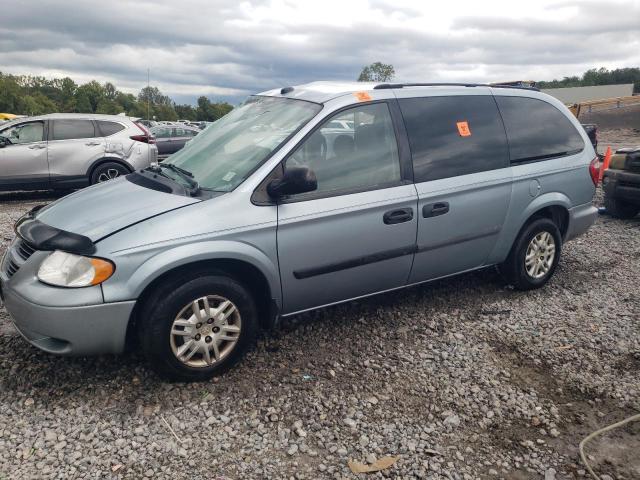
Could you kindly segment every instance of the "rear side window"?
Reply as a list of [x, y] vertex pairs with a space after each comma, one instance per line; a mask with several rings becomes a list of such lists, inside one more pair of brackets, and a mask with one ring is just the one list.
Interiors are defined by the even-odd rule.
[[580, 152], [584, 147], [583, 139], [569, 119], [554, 106], [542, 100], [523, 97], [496, 96], [496, 100], [503, 118], [509, 141], [511, 163], [520, 163], [540, 160], [574, 154]]
[[114, 134], [123, 130], [125, 127], [119, 123], [99, 120], [96, 122], [100, 131], [101, 135], [106, 137]]
[[54, 120], [52, 123], [52, 132], [50, 136], [51, 140], [59, 140], [76, 139], [91, 138], [97, 136], [95, 130], [93, 122], [90, 120], [73, 120]]
[[508, 167], [508, 148], [504, 128], [495, 102], [492, 96], [465, 96], [428, 97], [404, 99], [399, 100], [406, 127], [412, 154], [414, 169], [414, 178], [416, 183]]

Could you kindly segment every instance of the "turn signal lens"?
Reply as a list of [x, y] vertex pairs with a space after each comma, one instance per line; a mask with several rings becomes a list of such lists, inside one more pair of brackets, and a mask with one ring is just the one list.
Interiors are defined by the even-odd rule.
[[81, 256], [60, 251], [53, 251], [43, 262], [40, 267], [37, 275], [39, 280], [45, 283], [55, 286], [75, 288], [96, 285], [100, 284], [112, 276], [115, 270], [115, 266], [110, 262], [106, 260], [97, 258]]

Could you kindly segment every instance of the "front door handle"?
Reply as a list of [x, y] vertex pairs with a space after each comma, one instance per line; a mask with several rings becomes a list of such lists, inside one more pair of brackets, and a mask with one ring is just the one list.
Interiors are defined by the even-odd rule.
[[97, 146], [101, 144], [100, 142], [89, 142], [84, 144], [87, 146]]
[[42, 149], [46, 148], [46, 145], [39, 144], [35, 144], [28, 147], [30, 149]]
[[438, 203], [428, 204], [424, 205], [422, 211], [423, 217], [426, 218], [433, 217], [445, 214], [449, 212], [449, 202], [436, 202]]
[[413, 208], [404, 208], [386, 212], [383, 217], [383, 222], [388, 225], [393, 224], [403, 223], [409, 221], [413, 219]]

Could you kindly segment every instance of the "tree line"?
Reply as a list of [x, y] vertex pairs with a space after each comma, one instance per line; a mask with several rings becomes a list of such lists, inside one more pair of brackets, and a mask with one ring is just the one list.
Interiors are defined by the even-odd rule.
[[621, 68], [610, 70], [603, 68], [595, 69], [597, 68], [590, 69], [584, 72], [582, 76], [575, 76], [565, 77], [561, 80], [543, 81], [539, 81], [536, 85], [541, 89], [552, 88], [590, 86], [613, 84], [623, 84], [634, 83], [633, 93], [640, 93], [640, 68], [634, 68]]
[[113, 114], [123, 113], [135, 117], [174, 121], [178, 119], [184, 119], [196, 121], [214, 121], [229, 112], [234, 107], [226, 102], [213, 102], [205, 96], [198, 97], [196, 106], [185, 104], [176, 104], [170, 97], [165, 95], [155, 86], [144, 87], [137, 96], [119, 91], [110, 81], [102, 84], [94, 80], [80, 85], [68, 77], [51, 79], [39, 76], [17, 76], [0, 72], [0, 112], [33, 116], [49, 113], [67, 112]]

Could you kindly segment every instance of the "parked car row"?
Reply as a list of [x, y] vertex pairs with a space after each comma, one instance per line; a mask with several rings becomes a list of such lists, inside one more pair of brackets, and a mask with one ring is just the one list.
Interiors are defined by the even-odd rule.
[[182, 124], [172, 125], [157, 125], [149, 130], [155, 138], [156, 144], [158, 151], [158, 159], [161, 160], [183, 148], [185, 144], [199, 134], [201, 130]]
[[0, 125], [0, 190], [51, 189], [72, 189], [103, 182], [129, 173], [156, 164], [158, 153], [154, 138], [144, 125], [134, 119], [122, 116], [78, 114], [50, 114], [11, 121]]

